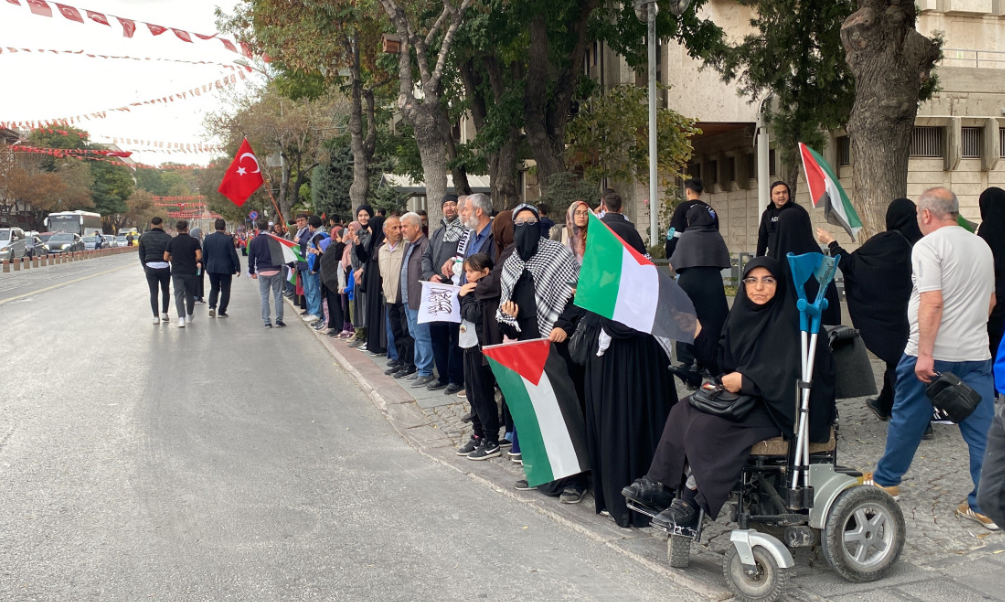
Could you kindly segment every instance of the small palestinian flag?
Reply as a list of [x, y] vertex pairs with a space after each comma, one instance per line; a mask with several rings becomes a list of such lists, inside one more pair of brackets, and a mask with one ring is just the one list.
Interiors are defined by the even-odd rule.
[[688, 296], [666, 272], [660, 272], [652, 262], [627, 244], [599, 219], [591, 213], [589, 219], [587, 243], [580, 271], [577, 290], [574, 303], [578, 306], [641, 332], [651, 334], [658, 339], [669, 355], [669, 339], [689, 343], [693, 342], [696, 325], [696, 313], [692, 302]]
[[858, 215], [838, 180], [830, 165], [816, 152], [804, 144], [799, 142], [799, 148], [809, 191], [814, 207], [822, 202], [827, 222], [839, 226], [846, 230], [854, 241], [862, 225]]
[[299, 245], [291, 241], [276, 236], [272, 234], [264, 233], [268, 238], [272, 264], [277, 266], [290, 263], [306, 261], [301, 254]]
[[482, 350], [504, 395], [518, 432], [523, 464], [529, 485], [533, 487], [589, 470], [590, 466], [585, 434], [585, 422], [574, 385], [569, 375], [566, 363], [546, 338], [528, 341], [485, 347]]

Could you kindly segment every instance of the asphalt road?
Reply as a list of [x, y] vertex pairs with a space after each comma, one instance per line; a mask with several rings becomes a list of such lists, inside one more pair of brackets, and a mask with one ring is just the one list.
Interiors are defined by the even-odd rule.
[[261, 325], [256, 281], [237, 279], [229, 319], [208, 319], [205, 305], [197, 306], [195, 324], [177, 329], [173, 306], [170, 325], [151, 325], [146, 285], [136, 259], [131, 254], [0, 276], [0, 600], [658, 600], [699, 599], [609, 548], [423, 456], [406, 445], [306, 329], [291, 318], [290, 328], [265, 330]]

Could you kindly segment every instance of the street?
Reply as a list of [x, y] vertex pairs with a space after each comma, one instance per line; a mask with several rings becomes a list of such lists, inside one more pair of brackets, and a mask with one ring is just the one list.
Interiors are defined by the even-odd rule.
[[306, 328], [288, 311], [289, 329], [262, 329], [256, 282], [244, 276], [235, 280], [229, 320], [207, 318], [207, 305], [197, 305], [194, 324], [179, 330], [173, 302], [168, 324], [151, 325], [147, 286], [135, 257], [130, 254], [0, 276], [0, 600], [700, 600], [614, 550], [424, 456], [406, 444]]

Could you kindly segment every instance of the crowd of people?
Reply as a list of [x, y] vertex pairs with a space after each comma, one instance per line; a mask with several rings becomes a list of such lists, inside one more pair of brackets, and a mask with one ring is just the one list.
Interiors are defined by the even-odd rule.
[[[802, 374], [794, 280], [786, 255], [819, 252], [823, 243], [840, 264], [850, 318], [868, 349], [887, 365], [881, 393], [865, 403], [888, 427], [886, 451], [865, 482], [899, 496], [899, 486], [934, 415], [924, 387], [940, 372], [952, 372], [982, 396], [976, 410], [958, 424], [969, 451], [973, 488], [956, 513], [992, 530], [1005, 518], [1002, 410], [995, 418], [993, 360], [1001, 344], [1004, 311], [996, 296], [1005, 288], [1005, 191], [993, 187], [980, 196], [981, 224], [976, 236], [959, 225], [959, 202], [950, 190], [929, 189], [915, 202], [896, 198], [887, 211], [887, 229], [848, 254], [823, 228], [814, 233], [809, 213], [794, 201], [788, 184], [775, 182], [759, 228], [756, 258], [744, 265], [735, 300], [730, 307], [721, 273], [732, 264], [714, 208], [702, 201], [702, 181], [686, 181], [687, 200], [674, 211], [665, 245], [670, 267], [695, 306], [699, 325], [693, 343], [676, 346], [676, 365], [655, 337], [579, 308], [573, 302], [591, 226], [591, 213], [641, 256], [648, 252], [635, 226], [621, 213], [623, 202], [617, 192], [607, 189], [595, 207], [583, 199], [566, 208], [564, 224], [550, 221], [545, 208], [524, 204], [497, 213], [485, 194], [443, 197], [441, 222], [431, 229], [423, 212], [383, 214], [367, 204], [357, 207], [351, 223], [324, 222], [319, 216], [302, 214], [285, 237], [298, 247], [303, 261], [287, 265], [268, 240], [269, 221], [258, 220], [257, 235], [247, 245], [249, 275], [259, 281], [264, 326], [285, 326], [282, 294], [296, 298], [304, 321], [355, 350], [386, 359], [386, 374], [409, 386], [466, 398], [473, 434], [456, 452], [475, 462], [501, 456], [521, 462], [519, 436], [481, 348], [513, 341], [547, 338], [564, 359], [585, 417], [591, 471], [536, 487], [566, 503], [578, 503], [592, 489], [597, 509], [623, 527], [644, 526], [650, 519], [627, 508], [626, 497], [658, 512], [655, 523], [693, 526], [701, 510], [714, 520], [737, 480], [753, 444], [778, 435], [792, 437], [796, 418], [795, 383]], [[239, 266], [212, 267], [217, 249], [192, 243], [157, 232], [157, 223], [139, 242], [157, 317], [157, 286], [166, 286], [168, 272], [174, 278], [179, 316], [191, 315], [192, 281], [204, 264], [224, 291]], [[826, 441], [836, 418], [836, 368], [825, 338], [821, 337], [813, 376], [809, 434], [812, 441]], [[729, 391], [755, 397], [757, 406], [739, 421], [711, 415], [678, 400], [675, 376], [691, 387], [711, 378]], [[422, 282], [458, 285], [462, 322], [419, 322]], [[826, 288], [825, 326], [842, 323], [841, 301], [833, 281]], [[1005, 364], [997, 378], [998, 391], [1005, 389]], [[808, 297], [817, 295], [815, 280], [805, 284]], [[212, 273], [227, 271], [226, 285]], [[226, 315], [226, 292], [217, 317]]]

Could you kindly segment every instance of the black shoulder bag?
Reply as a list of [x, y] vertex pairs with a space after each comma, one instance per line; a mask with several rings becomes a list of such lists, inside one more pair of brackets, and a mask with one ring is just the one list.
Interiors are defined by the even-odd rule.
[[711, 382], [705, 384], [696, 392], [689, 397], [689, 404], [701, 412], [721, 417], [734, 422], [742, 421], [754, 407], [758, 400], [755, 396], [731, 393], [720, 384]]

